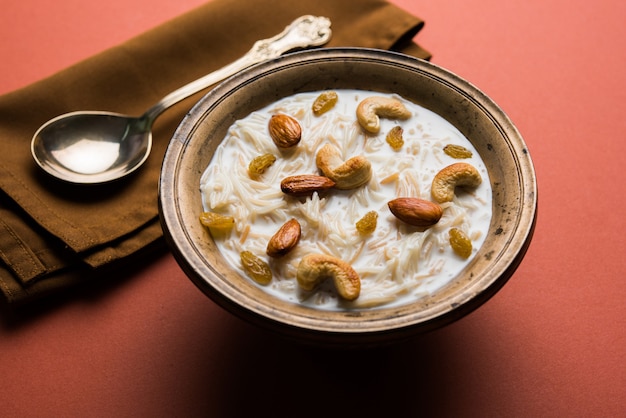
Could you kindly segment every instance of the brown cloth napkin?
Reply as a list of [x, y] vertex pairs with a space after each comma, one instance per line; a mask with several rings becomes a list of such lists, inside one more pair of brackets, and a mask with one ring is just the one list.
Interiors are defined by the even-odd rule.
[[164, 152], [176, 127], [186, 112], [206, 91], [177, 104], [159, 117], [153, 127], [153, 149], [145, 165], [130, 177], [106, 185], [84, 186], [68, 184], [50, 177], [37, 167], [30, 154], [30, 139], [40, 125], [57, 115], [76, 110], [105, 110], [138, 116], [171, 91], [229, 63], [247, 52], [256, 40], [268, 38], [280, 32], [298, 16], [309, 14], [331, 18], [333, 35], [327, 46], [355, 46], [397, 50], [425, 59], [430, 59], [429, 53], [411, 41], [424, 24], [422, 20], [382, 0], [317, 0], [294, 2], [275, 0], [214, 0], [120, 45], [105, 51], [32, 85], [0, 97], [0, 264], [0, 292], [11, 306], [19, 305], [75, 284], [114, 274], [129, 267], [140, 254], [161, 242], [162, 233], [158, 218], [157, 198], [159, 173]]

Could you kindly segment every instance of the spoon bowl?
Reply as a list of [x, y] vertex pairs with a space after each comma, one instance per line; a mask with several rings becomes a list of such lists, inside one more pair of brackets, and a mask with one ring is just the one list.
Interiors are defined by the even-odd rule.
[[146, 161], [152, 146], [152, 135], [151, 131], [154, 120], [165, 110], [182, 100], [237, 73], [254, 64], [278, 57], [284, 53], [296, 49], [324, 45], [331, 37], [330, 22], [329, 18], [306, 15], [295, 20], [280, 33], [273, 37], [255, 42], [252, 48], [244, 56], [222, 68], [188, 84], [169, 94], [139, 117], [133, 117], [111, 112], [91, 111], [71, 112], [54, 118], [43, 125], [36, 131], [31, 142], [31, 152], [36, 163], [49, 174], [57, 178], [71, 183], [86, 184], [96, 184], [109, 182], [125, 176], [138, 169]]
[[94, 112], [87, 111], [64, 114], [45, 123], [35, 134], [32, 143], [32, 152], [38, 165], [47, 172], [62, 180], [77, 183], [90, 184], [107, 182], [129, 174], [139, 168], [146, 160], [151, 150], [152, 138], [150, 127], [143, 118], [135, 118], [112, 112]]

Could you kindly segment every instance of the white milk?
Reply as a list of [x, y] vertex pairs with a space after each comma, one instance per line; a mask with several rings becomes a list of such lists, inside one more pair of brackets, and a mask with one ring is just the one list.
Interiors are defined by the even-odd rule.
[[[398, 97], [412, 113], [412, 117], [404, 121], [381, 119], [381, 129], [378, 135], [365, 134], [356, 120], [355, 111], [359, 102], [368, 96], [384, 94], [351, 90], [337, 90], [340, 99], [332, 110], [319, 117], [312, 115], [311, 105], [319, 93], [305, 93], [289, 97], [251, 114], [233, 125], [201, 178], [201, 191], [205, 210], [234, 216], [236, 225], [229, 237], [215, 240], [225, 259], [245, 276], [240, 263], [240, 252], [247, 249], [268, 262], [273, 270], [273, 281], [263, 289], [285, 300], [329, 310], [366, 308], [404, 304], [436, 291], [450, 283], [474, 256], [486, 237], [491, 217], [492, 193], [486, 168], [472, 144], [451, 124], [431, 111]], [[304, 199], [283, 195], [279, 184], [284, 177], [299, 174], [319, 174], [315, 161], [316, 151], [329, 142], [340, 148], [345, 159], [362, 154], [372, 163], [373, 175], [369, 183], [359, 189], [348, 191], [331, 190], [323, 195]], [[444, 167], [459, 161], [470, 163], [480, 172], [484, 182], [474, 190], [464, 191], [458, 189], [454, 202], [443, 204], [444, 214], [436, 225], [424, 231], [399, 222], [389, 211], [387, 202], [398, 197], [416, 197], [431, 200], [430, 189], [433, 176]], [[294, 277], [300, 257], [313, 252], [332, 255], [350, 263], [361, 277], [361, 294], [355, 302], [342, 301], [337, 295], [330, 279], [311, 292], [300, 290]], [[285, 113], [297, 119], [302, 126], [302, 140], [294, 150], [281, 151], [272, 142], [267, 129], [269, 118], [276, 113]], [[297, 218], [302, 228], [302, 235], [296, 248], [283, 258], [272, 259], [265, 254], [267, 243], [273, 234], [290, 218]], [[467, 260], [455, 255], [449, 245], [448, 230], [453, 227], [461, 228], [472, 240], [473, 254]], [[269, 152], [277, 157], [276, 162], [257, 180], [250, 179], [247, 171], [249, 162], [255, 157]], [[365, 213], [372, 210], [378, 213], [377, 228], [373, 234], [364, 237], [356, 231], [355, 224]], [[386, 141], [386, 134], [395, 124], [403, 127], [404, 147], [395, 152]], [[457, 160], [445, 154], [442, 148], [448, 144], [461, 145], [473, 152], [470, 159]]]

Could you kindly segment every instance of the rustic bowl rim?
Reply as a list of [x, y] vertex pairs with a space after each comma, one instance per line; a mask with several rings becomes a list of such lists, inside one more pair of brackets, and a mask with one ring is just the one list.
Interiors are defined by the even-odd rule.
[[[470, 82], [435, 64], [399, 53], [368, 48], [324, 48], [292, 53], [254, 66], [221, 83], [199, 100], [187, 114], [175, 132], [164, 156], [159, 185], [159, 214], [166, 241], [179, 265], [193, 283], [216, 303], [239, 317], [293, 339], [317, 344], [338, 346], [388, 343], [438, 328], [460, 319], [486, 302], [508, 281], [522, 260], [529, 246], [536, 222], [537, 200], [537, 185], [534, 167], [524, 140], [514, 124], [497, 104]], [[219, 255], [200, 247], [197, 225], [190, 226], [193, 211], [200, 212], [202, 207], [189, 203], [194, 179], [198, 178], [205, 167], [193, 167], [199, 144], [198, 133], [209, 123], [213, 130], [223, 129], [227, 122], [217, 121], [208, 116], [233, 115], [224, 108], [248, 97], [260, 80], [271, 79], [303, 68], [311, 70], [316, 65], [321, 72], [327, 67], [346, 66], [357, 72], [360, 65], [382, 66], [390, 71], [415, 74], [462, 101], [470, 110], [485, 118], [485, 126], [502, 136], [505, 144], [486, 144], [502, 148], [513, 163], [514, 174], [520, 190], [514, 193], [520, 205], [513, 212], [513, 223], [508, 225], [511, 230], [505, 241], [506, 251], [491, 255], [489, 268], [433, 304], [425, 304], [360, 311], [322, 311], [282, 302], [276, 303], [274, 297], [254, 287], [225, 280], [224, 275], [230, 275], [219, 262]]]

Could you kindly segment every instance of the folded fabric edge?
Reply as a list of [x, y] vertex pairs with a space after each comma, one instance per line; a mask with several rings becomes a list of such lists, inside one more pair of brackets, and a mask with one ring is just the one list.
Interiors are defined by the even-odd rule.
[[85, 253], [78, 254], [86, 264], [93, 268], [97, 268], [106, 265], [133, 254], [162, 237], [163, 233], [161, 227], [158, 217], [154, 217], [149, 223], [127, 235], [109, 243], [105, 244]]
[[[27, 287], [12, 275], [0, 259], [0, 312], [9, 313], [32, 308], [37, 309], [38, 302], [52, 302], [58, 298], [65, 300], [73, 294], [72, 290], [85, 289], [88, 293], [97, 290], [103, 290], [130, 277], [156, 257], [166, 255], [168, 250], [163, 239], [157, 239], [131, 255], [95, 269], [85, 264], [76, 264], [50, 274], [45, 279], [33, 281]], [[75, 292], [74, 296], [81, 297], [81, 294]]]

